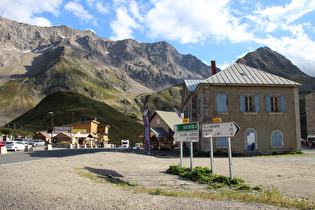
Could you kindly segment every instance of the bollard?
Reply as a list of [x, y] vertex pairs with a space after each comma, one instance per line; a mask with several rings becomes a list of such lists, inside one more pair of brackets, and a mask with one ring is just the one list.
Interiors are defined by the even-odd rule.
[[80, 147], [80, 145], [78, 144], [76, 144], [76, 148], [79, 149]]
[[24, 150], [25, 152], [29, 151], [33, 151], [33, 149], [32, 145], [27, 145]]
[[69, 149], [73, 149], [73, 144], [70, 144], [69, 147]]
[[7, 148], [5, 146], [1, 146], [3, 147], [0, 147], [0, 154], [7, 154]]
[[48, 144], [45, 148], [45, 150], [52, 150], [52, 144]]

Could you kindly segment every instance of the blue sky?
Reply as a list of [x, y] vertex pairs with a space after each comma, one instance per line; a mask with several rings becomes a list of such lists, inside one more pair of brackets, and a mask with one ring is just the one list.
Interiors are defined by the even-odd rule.
[[0, 15], [6, 18], [20, 22], [41, 26], [66, 25], [79, 30], [93, 30], [98, 36], [114, 40], [134, 39], [140, 42], [151, 43], [159, 41], [166, 41], [176, 48], [181, 54], [192, 54], [209, 65], [211, 60], [216, 60], [217, 67], [224, 69], [249, 52], [255, 50], [260, 47], [267, 46], [288, 58], [306, 74], [315, 77], [315, 0], [277, 0], [271, 1], [259, 0], [137, 0], [13, 0], [0, 0]]

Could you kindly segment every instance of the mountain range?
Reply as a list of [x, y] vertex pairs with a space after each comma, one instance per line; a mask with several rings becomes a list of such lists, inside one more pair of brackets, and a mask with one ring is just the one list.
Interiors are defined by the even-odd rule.
[[[183, 79], [203, 79], [211, 76], [211, 68], [193, 55], [182, 55], [173, 47], [165, 41], [154, 43], [140, 43], [132, 39], [115, 41], [99, 37], [89, 30], [83, 31], [74, 29], [67, 26], [39, 27], [8, 20], [0, 16], [0, 125], [6, 124], [34, 107], [47, 96], [59, 91], [71, 91], [105, 103], [136, 120], [141, 120], [141, 110], [148, 102], [153, 109], [173, 110], [173, 106], [180, 107], [181, 86]], [[302, 83], [301, 91], [309, 92], [314, 90], [315, 78], [309, 76], [300, 71], [294, 64], [283, 56], [267, 47], [263, 47], [249, 53], [236, 61], [244, 64]]]

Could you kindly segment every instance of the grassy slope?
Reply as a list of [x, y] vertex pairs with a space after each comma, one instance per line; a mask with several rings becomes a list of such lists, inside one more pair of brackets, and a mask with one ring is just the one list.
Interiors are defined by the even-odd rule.
[[23, 128], [35, 130], [42, 129], [47, 129], [51, 127], [51, 115], [46, 114], [51, 111], [54, 113], [53, 118], [54, 122], [54, 126], [60, 126], [79, 122], [94, 119], [96, 118], [100, 125], [110, 125], [109, 137], [115, 144], [120, 145], [120, 139], [130, 139], [132, 143], [139, 142], [139, 137], [143, 131], [143, 125], [134, 120], [106, 104], [89, 98], [77, 93], [69, 91], [60, 91], [52, 94], [43, 99], [35, 108], [22, 115], [13, 121], [14, 123], [23, 124]]

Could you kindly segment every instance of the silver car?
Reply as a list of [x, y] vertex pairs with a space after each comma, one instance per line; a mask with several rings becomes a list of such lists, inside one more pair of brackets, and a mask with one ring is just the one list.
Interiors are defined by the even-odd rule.
[[35, 139], [31, 141], [28, 143], [34, 147], [39, 146], [45, 146], [45, 141], [43, 140], [37, 139]]
[[24, 150], [25, 148], [25, 144], [23, 142], [19, 141], [13, 141], [9, 142], [6, 142], [5, 145], [8, 151], [9, 150], [17, 151], [20, 150]]

